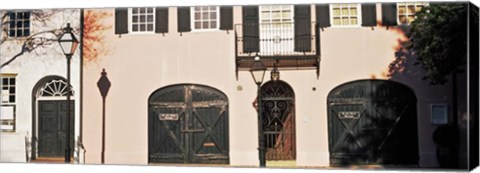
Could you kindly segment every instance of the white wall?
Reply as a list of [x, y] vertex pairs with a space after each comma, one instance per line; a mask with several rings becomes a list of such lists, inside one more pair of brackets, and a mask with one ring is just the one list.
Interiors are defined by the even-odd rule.
[[[61, 76], [66, 78], [66, 60], [57, 42], [43, 48], [39, 48], [32, 52], [28, 52], [18, 58], [10, 64], [1, 69], [0, 73], [13, 73], [17, 74], [16, 81], [16, 128], [15, 132], [0, 132], [0, 162], [26, 162], [25, 151], [25, 136], [32, 137], [32, 98], [33, 88], [39, 80], [47, 76], [54, 75]], [[31, 34], [38, 32], [65, 27], [65, 22], [70, 22], [73, 28], [79, 28], [79, 10], [72, 10], [67, 9], [56, 11], [48, 22], [44, 25], [39, 21], [32, 21]], [[75, 99], [75, 139], [79, 132], [79, 115], [80, 75], [80, 59], [79, 54], [80, 50], [77, 50], [77, 54], [73, 56], [71, 64], [71, 83], [75, 92], [75, 96], [71, 99]], [[4, 44], [0, 45], [0, 62], [4, 63], [21, 50], [22, 39], [17, 39], [13, 40], [7, 40]], [[45, 37], [54, 38], [54, 35], [45, 35]], [[43, 11], [48, 13], [53, 11], [47, 10]], [[76, 33], [79, 39], [80, 34]]]

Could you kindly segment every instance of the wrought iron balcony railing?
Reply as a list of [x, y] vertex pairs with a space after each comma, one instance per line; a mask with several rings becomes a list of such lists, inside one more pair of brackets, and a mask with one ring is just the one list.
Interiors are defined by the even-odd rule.
[[288, 23], [262, 23], [258, 24], [235, 24], [236, 60], [237, 70], [248, 70], [253, 62], [255, 56], [259, 55], [266, 67], [273, 67], [275, 64], [278, 68], [289, 69], [318, 69], [320, 59], [319, 48], [318, 30], [315, 23], [304, 23], [300, 24]]

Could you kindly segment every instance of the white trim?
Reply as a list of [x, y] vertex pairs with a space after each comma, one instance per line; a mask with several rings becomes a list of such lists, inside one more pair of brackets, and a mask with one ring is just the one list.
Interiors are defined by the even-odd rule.
[[[346, 25], [335, 25], [334, 22], [333, 5], [345, 5], [343, 4], [329, 4], [329, 13], [330, 23], [332, 28], [355, 28], [362, 27], [362, 12], [361, 5], [360, 3], [356, 3], [357, 12], [356, 19], [357, 17], [357, 24], [353, 25], [352, 24]], [[350, 5], [355, 4], [355, 3], [348, 3], [348, 5]], [[351, 9], [349, 8], [348, 8], [349, 10]]]
[[[197, 29], [195, 27], [195, 7], [204, 7], [206, 6], [194, 6], [194, 7], [190, 7], [190, 22], [191, 32], [207, 32], [216, 31], [220, 31], [220, 13], [219, 6], [215, 6], [216, 9], [215, 10], [217, 15], [216, 16], [216, 28], [212, 28], [204, 29], [205, 28]], [[210, 19], [207, 20], [210, 21]], [[212, 6], [207, 6], [210, 7]]]
[[[153, 30], [151, 31], [133, 31], [132, 26], [133, 28], [132, 13], [132, 9], [134, 8], [128, 8], [128, 34], [133, 34], [137, 35], [146, 34], [155, 34], [156, 16], [156, 9], [153, 7], [134, 7], [137, 8], [151, 8], [153, 11]], [[144, 22], [142, 23], [146, 23], [148, 22]], [[146, 18], [145, 20], [147, 20]]]

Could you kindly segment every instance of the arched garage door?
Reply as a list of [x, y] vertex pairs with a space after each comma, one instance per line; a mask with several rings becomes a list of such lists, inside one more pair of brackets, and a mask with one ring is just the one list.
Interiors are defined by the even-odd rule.
[[418, 142], [417, 129], [416, 98], [414, 92], [409, 88], [399, 83], [385, 80], [360, 80], [343, 84], [335, 88], [329, 93], [327, 102], [328, 106], [329, 148], [331, 165], [370, 164], [418, 164]]
[[222, 92], [207, 86], [187, 84], [168, 86], [155, 91], [150, 97], [148, 106], [149, 112], [149, 155], [149, 162], [166, 163], [229, 163], [228, 99]]

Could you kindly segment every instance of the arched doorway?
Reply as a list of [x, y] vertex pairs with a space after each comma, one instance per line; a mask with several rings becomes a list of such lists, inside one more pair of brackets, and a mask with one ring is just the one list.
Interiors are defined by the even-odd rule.
[[229, 164], [229, 156], [228, 99], [224, 93], [211, 87], [193, 84], [180, 84], [161, 88], [152, 93], [148, 101], [148, 108], [149, 112], [148, 119], [148, 158], [149, 162], [164, 163], [216, 163]]
[[417, 165], [419, 160], [418, 145], [416, 99], [414, 92], [408, 87], [404, 85], [393, 81], [385, 80], [359, 80], [340, 85], [332, 90], [329, 94], [327, 99], [328, 115], [328, 125], [330, 161], [332, 165], [378, 164], [400, 164]]
[[51, 160], [62, 160], [65, 156], [65, 147], [67, 143], [67, 131], [68, 133], [67, 124], [67, 102], [66, 97], [68, 93], [72, 97], [70, 103], [71, 110], [70, 111], [71, 118], [70, 119], [70, 133], [72, 137], [69, 142], [70, 148], [73, 149], [74, 139], [74, 113], [75, 106], [73, 97], [74, 91], [70, 85], [70, 93], [66, 92], [68, 86], [64, 78], [57, 76], [48, 76], [39, 81], [35, 86], [33, 90], [32, 100], [33, 114], [33, 124], [32, 159], [39, 159], [43, 158]]
[[272, 80], [261, 86], [262, 112], [263, 129], [265, 142], [265, 156], [266, 160], [296, 160], [295, 134], [295, 95], [293, 90], [290, 85], [283, 81], [279, 80]]

